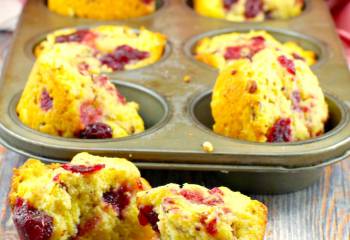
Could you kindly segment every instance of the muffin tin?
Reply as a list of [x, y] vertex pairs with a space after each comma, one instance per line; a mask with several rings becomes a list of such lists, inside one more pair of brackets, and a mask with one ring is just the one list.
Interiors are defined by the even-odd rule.
[[[272, 20], [250, 23], [239, 23], [199, 16], [191, 9], [188, 1], [180, 0], [165, 0], [158, 3], [159, 9], [153, 14], [143, 17], [126, 20], [104, 21], [66, 17], [50, 12], [47, 8], [44, 0], [29, 0], [24, 10], [15, 35], [14, 41], [2, 74], [0, 90], [0, 135], [4, 144], [8, 147], [22, 154], [39, 158], [48, 161], [67, 161], [75, 154], [82, 151], [103, 155], [126, 157], [133, 160], [140, 168], [151, 169], [210, 171], [220, 182], [244, 191], [265, 192], [285, 192], [300, 189], [316, 181], [322, 172], [322, 168], [350, 156], [350, 117], [349, 110], [350, 96], [348, 92], [350, 85], [349, 71], [331, 18], [325, 3], [319, 0], [309, 0], [302, 15], [288, 20]], [[141, 107], [141, 114], [145, 121], [147, 130], [143, 133], [120, 139], [88, 140], [61, 138], [41, 133], [24, 126], [17, 118], [15, 108], [34, 62], [33, 47], [44, 38], [45, 34], [58, 29], [74, 27], [90, 27], [105, 24], [125, 25], [137, 29], [142, 26], [150, 30], [163, 33], [169, 38], [164, 56], [156, 63], [140, 69], [111, 73], [110, 77], [127, 99], [137, 101]], [[228, 138], [213, 133], [210, 127], [213, 121], [210, 112], [210, 92], [215, 82], [217, 71], [213, 68], [195, 60], [192, 54], [193, 46], [201, 38], [227, 32], [256, 30], [265, 29], [281, 41], [293, 40], [305, 48], [315, 51], [319, 57], [319, 61], [312, 68], [319, 78], [330, 108], [330, 119], [327, 125], [327, 132], [318, 138], [292, 143], [257, 143]], [[200, 145], [205, 141], [212, 142], [215, 152], [205, 153]], [[191, 81], [186, 84], [183, 78], [190, 75]]]

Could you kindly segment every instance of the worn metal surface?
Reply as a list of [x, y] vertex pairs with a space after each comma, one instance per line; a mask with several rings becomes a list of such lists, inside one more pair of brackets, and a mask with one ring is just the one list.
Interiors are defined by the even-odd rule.
[[[50, 12], [46, 7], [43, 0], [30, 0], [25, 8], [19, 24], [0, 85], [0, 134], [4, 142], [15, 151], [47, 159], [69, 160], [76, 152], [85, 151], [100, 154], [127, 157], [148, 168], [167, 169], [172, 166], [182, 169], [204, 170], [241, 171], [248, 167], [257, 172], [298, 172], [305, 167], [323, 166], [333, 163], [334, 159], [341, 159], [349, 148], [350, 125], [349, 110], [343, 107], [341, 118], [341, 126], [331, 132], [326, 136], [303, 142], [284, 144], [260, 144], [221, 137], [205, 129], [191, 115], [193, 99], [213, 87], [217, 73], [214, 69], [197, 62], [190, 55], [192, 44], [203, 36], [230, 31], [247, 31], [251, 29], [267, 29], [281, 41], [292, 40], [317, 52], [321, 61], [312, 68], [318, 76], [323, 89], [342, 102], [333, 106], [336, 112], [350, 100], [349, 90], [350, 86], [349, 72], [342, 52], [342, 48], [334, 29], [332, 21], [324, 1], [320, 0], [310, 0], [306, 9], [302, 15], [287, 21], [275, 20], [258, 23], [236, 23], [199, 16], [181, 0], [166, 1], [163, 7], [153, 15], [140, 18], [120, 21], [99, 21], [88, 19], [78, 19], [61, 16]], [[15, 97], [23, 88], [35, 59], [32, 54], [33, 47], [47, 33], [57, 29], [69, 27], [87, 27], [101, 24], [123, 24], [136, 28], [144, 26], [151, 30], [161, 32], [168, 36], [170, 49], [164, 58], [156, 64], [141, 69], [110, 74], [113, 79], [138, 84], [157, 92], [167, 100], [168, 108], [159, 119], [163, 119], [162, 123], [141, 135], [123, 139], [93, 140], [68, 139], [50, 136], [36, 132], [22, 125], [16, 118], [14, 113]], [[200, 146], [205, 140], [214, 143], [215, 152], [209, 154], [205, 153]], [[193, 80], [188, 85], [182, 80], [185, 75], [190, 75]], [[210, 112], [209, 106], [202, 111]], [[267, 167], [273, 170], [265, 171]]]

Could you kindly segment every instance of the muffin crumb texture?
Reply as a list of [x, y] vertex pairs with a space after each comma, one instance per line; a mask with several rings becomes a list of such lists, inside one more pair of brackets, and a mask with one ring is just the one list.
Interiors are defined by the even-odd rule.
[[264, 235], [267, 219], [267, 208], [261, 203], [237, 192], [233, 192], [225, 187], [221, 187], [210, 189], [192, 184], [186, 184], [182, 187], [175, 184], [169, 184], [164, 186], [141, 192], [137, 194], [137, 204], [140, 212], [138, 216], [140, 224], [146, 226], [152, 226], [153, 230], [159, 234], [161, 240], [183, 240], [212, 239], [223, 240], [234, 239], [241, 240], [245, 239], [254, 240], [262, 240]]
[[37, 160], [29, 159], [20, 169], [15, 169], [9, 198], [14, 223], [18, 231], [20, 239], [31, 240], [66, 240], [71, 239], [90, 240], [94, 239], [115, 240], [136, 240], [155, 239], [156, 235], [150, 226], [141, 226], [138, 221], [138, 210], [136, 206], [136, 193], [151, 188], [146, 180], [142, 179], [138, 170], [133, 164], [125, 159], [115, 158], [98, 157], [85, 153], [80, 153], [74, 157], [71, 163], [46, 165]]

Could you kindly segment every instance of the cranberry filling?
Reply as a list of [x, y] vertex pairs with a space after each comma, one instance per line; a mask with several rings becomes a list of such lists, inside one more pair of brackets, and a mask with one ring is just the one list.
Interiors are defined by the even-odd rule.
[[225, 10], [228, 11], [233, 7], [231, 6], [239, 1], [237, 0], [223, 0], [223, 5]]
[[245, 4], [245, 17], [249, 19], [249, 18], [253, 18], [257, 16], [262, 10], [262, 4], [261, 0], [247, 0]]
[[51, 97], [50, 96], [47, 90], [45, 89], [41, 92], [40, 101], [40, 106], [42, 110], [47, 111], [51, 109], [53, 105], [53, 98]]
[[157, 223], [159, 221], [158, 216], [158, 214], [154, 211], [153, 206], [149, 205], [145, 205], [147, 206], [141, 206], [139, 209], [139, 213], [138, 218], [140, 225], [144, 226], [148, 224], [149, 223], [154, 231], [159, 232], [158, 226]]
[[99, 121], [100, 117], [101, 119], [102, 112], [100, 109], [93, 105], [94, 104], [90, 101], [87, 101], [83, 103], [82, 104], [80, 107], [80, 117], [81, 121], [84, 125], [88, 125]]
[[65, 35], [57, 36], [55, 40], [56, 43], [77, 42], [87, 42], [93, 40], [96, 36], [94, 33], [87, 29], [80, 29], [82, 30], [78, 30], [70, 34]]
[[119, 219], [124, 219], [123, 212], [124, 209], [130, 204], [131, 196], [130, 189], [125, 185], [123, 186], [122, 186], [117, 189], [113, 189], [103, 194], [103, 199], [106, 203], [110, 204], [117, 213]]
[[102, 170], [105, 166], [104, 164], [98, 164], [90, 166], [84, 165], [78, 165], [64, 164], [63, 163], [62, 168], [68, 171], [70, 171], [74, 173], [79, 173], [84, 175], [89, 174]]
[[267, 137], [268, 142], [288, 142], [292, 141], [291, 128], [291, 119], [289, 118], [281, 118], [276, 121], [274, 125], [270, 128], [268, 132]]
[[295, 66], [293, 61], [289, 59], [284, 56], [279, 56], [278, 59], [279, 62], [290, 74], [295, 75], [296, 73]]
[[127, 45], [123, 45], [118, 47], [112, 53], [108, 54], [105, 55], [100, 58], [100, 62], [104, 65], [105, 65], [112, 69], [113, 71], [124, 70], [125, 65], [129, 64], [131, 61], [136, 60], [142, 60], [148, 57], [149, 53], [145, 51], [140, 51]]
[[18, 232], [20, 240], [49, 240], [52, 235], [53, 231], [53, 218], [47, 215], [46, 213], [35, 208], [21, 198], [18, 198], [14, 207], [13, 214], [13, 220]]
[[217, 234], [218, 230], [217, 229], [217, 219], [215, 218], [211, 220], [208, 222], [206, 222], [207, 218], [207, 216], [202, 216], [200, 219], [200, 223], [205, 226], [206, 232], [211, 235], [213, 236]]
[[81, 131], [77, 134], [79, 138], [86, 139], [101, 139], [112, 138], [113, 134], [112, 135], [112, 130], [110, 126], [104, 123], [98, 122], [87, 125], [82, 131]]

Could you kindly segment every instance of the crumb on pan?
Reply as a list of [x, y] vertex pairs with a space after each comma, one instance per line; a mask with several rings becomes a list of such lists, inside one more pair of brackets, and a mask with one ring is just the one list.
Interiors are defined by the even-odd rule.
[[202, 147], [205, 152], [210, 153], [214, 151], [214, 147], [212, 143], [208, 141], [206, 141], [202, 143]]

